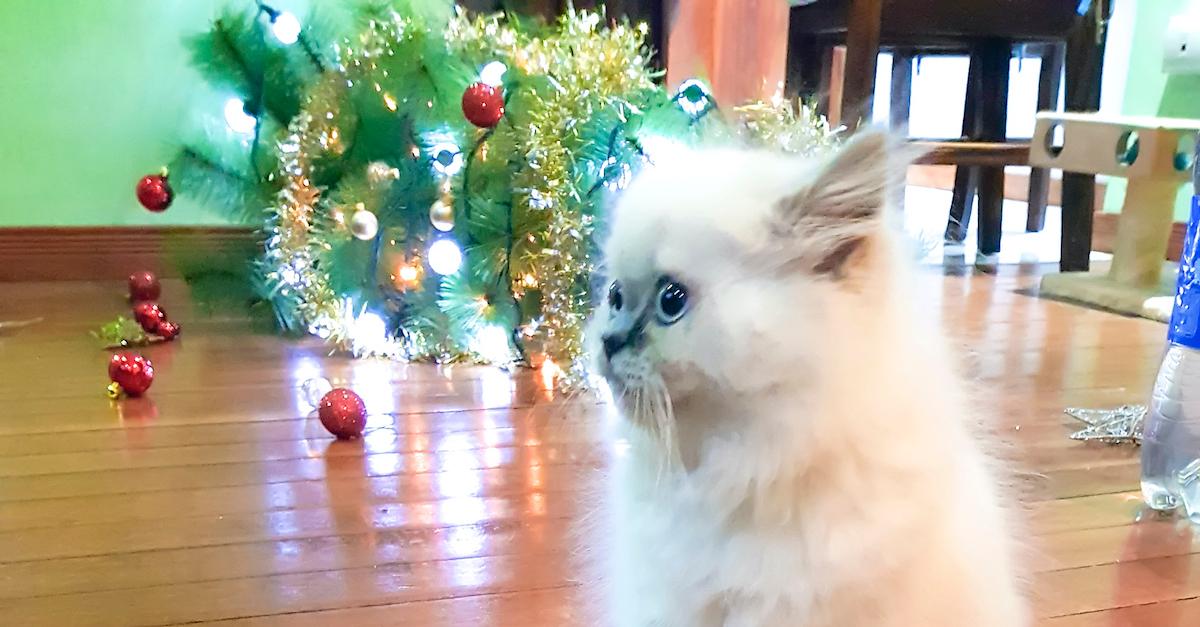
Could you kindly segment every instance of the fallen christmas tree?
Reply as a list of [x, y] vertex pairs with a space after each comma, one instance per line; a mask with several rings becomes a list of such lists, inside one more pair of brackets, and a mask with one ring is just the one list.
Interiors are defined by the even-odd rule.
[[271, 306], [281, 328], [314, 334], [353, 354], [439, 361], [541, 362], [560, 364], [571, 377], [581, 376], [582, 330], [598, 275], [596, 245], [607, 205], [638, 170], [668, 152], [663, 146], [725, 142], [736, 136], [797, 152], [819, 151], [833, 140], [828, 125], [809, 110], [784, 103], [747, 105], [722, 116], [701, 82], [691, 80], [671, 95], [655, 82], [643, 27], [571, 10], [551, 25], [504, 16], [474, 16], [436, 1], [374, 3], [361, 10], [359, 34], [337, 41], [262, 3], [253, 10], [227, 12], [193, 42], [196, 63], [210, 81], [233, 92], [225, 113], [230, 128], [253, 137], [229, 160], [227, 145], [187, 145], [169, 166], [169, 187], [203, 198], [249, 221], [260, 219], [265, 245], [255, 269], [257, 294]]

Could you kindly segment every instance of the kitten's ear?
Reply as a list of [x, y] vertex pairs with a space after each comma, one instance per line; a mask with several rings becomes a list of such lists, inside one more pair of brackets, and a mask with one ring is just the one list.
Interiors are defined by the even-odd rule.
[[775, 236], [786, 238], [784, 246], [795, 252], [810, 270], [822, 274], [839, 274], [846, 262], [879, 223], [886, 203], [886, 195], [892, 175], [891, 138], [882, 131], [864, 130], [852, 137], [815, 171], [810, 181], [798, 192], [780, 200], [777, 206]]

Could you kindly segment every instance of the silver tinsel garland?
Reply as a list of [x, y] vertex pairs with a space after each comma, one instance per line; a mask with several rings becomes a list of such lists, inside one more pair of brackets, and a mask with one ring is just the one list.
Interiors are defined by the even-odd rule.
[[1144, 419], [1148, 409], [1143, 405], [1124, 405], [1113, 409], [1098, 409], [1068, 408], [1064, 410], [1066, 414], [1079, 421], [1085, 423], [1087, 427], [1071, 434], [1070, 439], [1084, 441], [1098, 441], [1111, 444], [1131, 443], [1141, 445]]

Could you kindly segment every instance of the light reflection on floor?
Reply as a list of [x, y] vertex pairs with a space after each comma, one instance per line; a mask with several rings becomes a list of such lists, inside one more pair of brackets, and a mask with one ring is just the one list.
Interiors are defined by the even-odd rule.
[[396, 376], [398, 364], [383, 359], [362, 359], [354, 362], [349, 386], [363, 399], [369, 414], [391, 414], [397, 411], [397, 391], [393, 383]]

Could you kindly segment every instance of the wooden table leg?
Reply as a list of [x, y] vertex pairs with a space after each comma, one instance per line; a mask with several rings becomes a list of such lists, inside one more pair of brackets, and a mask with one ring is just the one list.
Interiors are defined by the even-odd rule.
[[[1080, 25], [1068, 38], [1065, 56], [1065, 111], [1095, 111], [1099, 109], [1102, 68], [1106, 37], [1097, 31], [1096, 11], [1104, 11], [1103, 15], [1109, 15], [1110, 0], [1093, 1], [1091, 11], [1082, 18]], [[1067, 173], [1062, 176], [1062, 222], [1060, 271], [1088, 271], [1092, 244], [1093, 216], [1095, 209], [1095, 175]]]
[[[986, 142], [1004, 142], [1006, 138], [1007, 109], [1009, 86], [1009, 69], [1012, 52], [1011, 41], [998, 39], [985, 41], [980, 48], [980, 67], [982, 83], [982, 91], [979, 103], [980, 140]], [[1004, 166], [980, 166], [979, 171], [978, 198], [978, 251], [984, 255], [992, 255], [1000, 251], [1004, 194]]]
[[[1059, 42], [1044, 45], [1041, 57], [1041, 64], [1037, 97], [1037, 111], [1057, 110], [1065, 51], [1065, 46]], [[1048, 202], [1050, 170], [1045, 168], [1032, 168], [1030, 172], [1026, 232], [1039, 232], [1044, 228], [1046, 207]]]
[[847, 50], [845, 67], [842, 115], [842, 121], [851, 131], [857, 127], [860, 120], [868, 120], [871, 114], [880, 37], [883, 0], [852, 0], [849, 8], [846, 41]]

